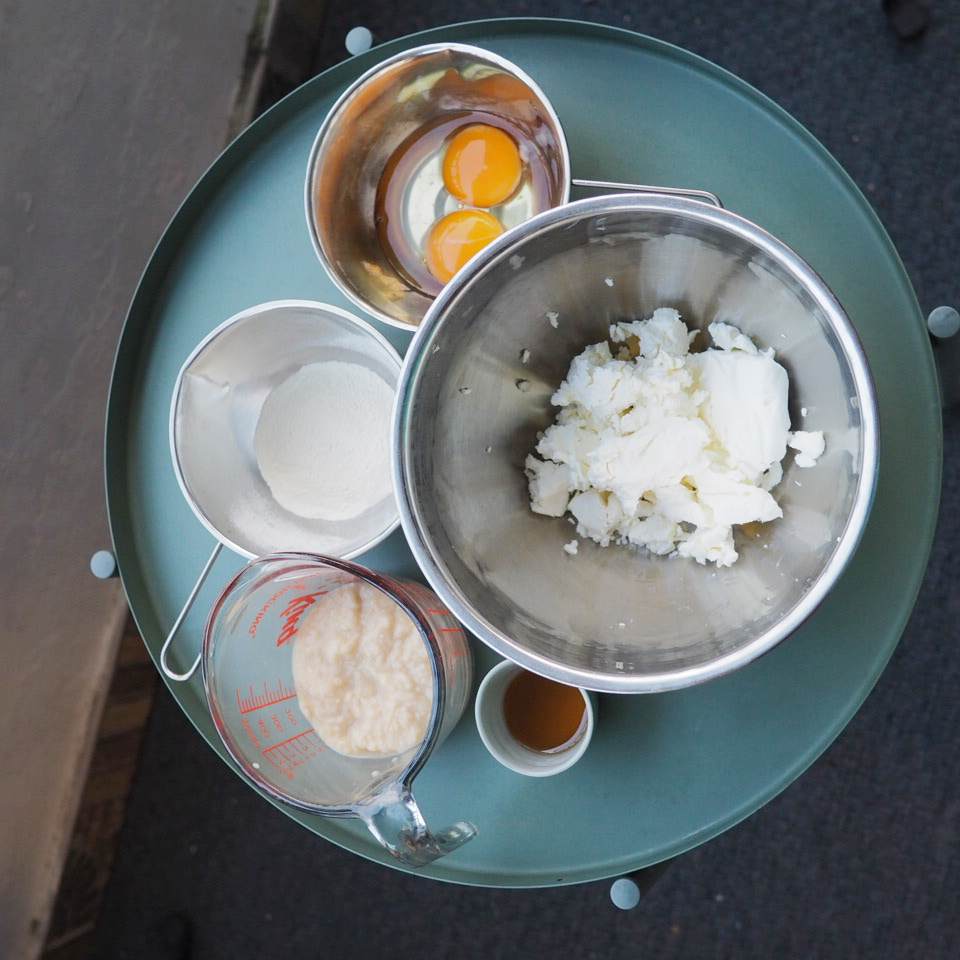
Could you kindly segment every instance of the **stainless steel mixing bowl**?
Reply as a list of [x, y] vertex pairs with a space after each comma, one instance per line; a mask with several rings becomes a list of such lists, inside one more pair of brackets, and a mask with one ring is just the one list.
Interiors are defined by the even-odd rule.
[[[464, 268], [439, 295], [415, 337], [399, 384], [394, 426], [395, 476], [403, 528], [428, 581], [465, 625], [499, 653], [538, 673], [588, 689], [616, 692], [653, 692], [688, 686], [732, 671], [772, 648], [812, 613], [836, 581], [856, 548], [872, 502], [878, 459], [877, 407], [868, 365], [850, 321], [825, 285], [793, 251], [749, 221], [698, 201], [639, 194], [583, 200], [542, 214], [502, 236]], [[773, 347], [789, 375], [792, 428], [824, 431], [827, 449], [815, 468], [799, 469], [788, 454], [782, 483], [775, 490], [784, 518], [736, 533], [739, 561], [726, 569], [583, 539], [576, 557], [562, 550], [575, 531], [567, 520], [536, 515], [530, 510], [523, 462], [557, 412], [549, 401], [577, 352], [607, 338], [611, 321], [649, 317], [657, 306], [676, 307], [691, 327], [729, 320], [763, 347]]]

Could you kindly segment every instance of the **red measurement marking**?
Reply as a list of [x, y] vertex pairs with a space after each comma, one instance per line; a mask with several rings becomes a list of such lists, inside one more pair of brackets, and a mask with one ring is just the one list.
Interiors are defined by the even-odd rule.
[[254, 731], [250, 720], [243, 716], [242, 723], [244, 730], [254, 746], [258, 749], [262, 748], [261, 742], [257, 737]]
[[430, 614], [434, 614], [444, 616], [452, 614], [449, 610], [443, 610], [429, 609], [427, 612]]
[[251, 637], [255, 637], [260, 624], [270, 607], [276, 602], [278, 598], [291, 589], [303, 589], [295, 584], [293, 586], [287, 585], [274, 594], [264, 605], [258, 613], [248, 631]]
[[324, 752], [317, 733], [310, 729], [262, 751], [263, 756], [279, 771], [290, 779], [295, 779], [295, 768]]
[[291, 688], [286, 687], [280, 679], [276, 690], [269, 690], [265, 681], [263, 687], [263, 693], [254, 694], [254, 687], [250, 686], [250, 694], [246, 698], [241, 696], [238, 688], [236, 692], [239, 712], [243, 715], [284, 701], [296, 697], [296, 692]]
[[313, 593], [300, 595], [291, 600], [284, 609], [281, 615], [284, 625], [276, 642], [277, 648], [292, 639], [297, 631], [300, 618], [307, 608], [314, 603], [317, 597], [325, 595], [326, 590], [321, 589]]
[[304, 740], [309, 734], [313, 734], [314, 738], [318, 738], [312, 727], [310, 729], [279, 743], [264, 751], [264, 754], [268, 753], [287, 744], [293, 743]]
[[440, 628], [437, 632], [461, 632], [459, 627], [455, 627], [453, 628]]

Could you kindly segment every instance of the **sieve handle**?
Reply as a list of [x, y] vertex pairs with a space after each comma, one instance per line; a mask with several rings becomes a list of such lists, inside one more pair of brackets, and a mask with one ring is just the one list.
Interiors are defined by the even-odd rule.
[[571, 183], [576, 186], [599, 189], [684, 196], [706, 200], [719, 208], [723, 209], [723, 204], [717, 196], [707, 191], [692, 189], [642, 185], [603, 181], [572, 179]]
[[198, 654], [192, 666], [184, 673], [177, 673], [169, 667], [166, 661], [167, 652], [194, 602], [222, 548], [222, 544], [218, 541], [209, 559], [203, 569], [196, 583], [165, 641], [160, 653], [160, 664], [163, 671], [169, 679], [177, 681], [184, 681], [193, 676], [199, 665], [202, 653]]

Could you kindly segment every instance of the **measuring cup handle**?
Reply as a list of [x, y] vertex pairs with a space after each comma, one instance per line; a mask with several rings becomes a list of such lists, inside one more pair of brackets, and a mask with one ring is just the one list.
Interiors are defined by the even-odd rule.
[[723, 204], [717, 196], [705, 190], [630, 184], [615, 182], [576, 179], [572, 179], [571, 183], [576, 186], [591, 188], [632, 192], [663, 194], [692, 197], [708, 201], [723, 210]]
[[195, 585], [164, 643], [160, 653], [160, 664], [163, 671], [169, 679], [177, 681], [184, 681], [193, 676], [199, 665], [202, 654], [198, 654], [190, 669], [184, 673], [178, 673], [171, 669], [167, 663], [166, 658], [168, 650], [194, 602], [222, 548], [222, 544], [218, 541], [211, 555], [203, 569]]
[[476, 826], [464, 821], [457, 822], [445, 829], [434, 833], [429, 830], [419, 809], [409, 789], [403, 788], [399, 793], [386, 801], [382, 800], [375, 806], [357, 808], [356, 812], [362, 818], [373, 835], [393, 856], [404, 863], [414, 867], [422, 867], [447, 854], [451, 853], [476, 835]]

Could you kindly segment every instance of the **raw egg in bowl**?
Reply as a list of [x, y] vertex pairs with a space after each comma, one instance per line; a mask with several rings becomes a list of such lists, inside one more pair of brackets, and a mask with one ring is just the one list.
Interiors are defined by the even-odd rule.
[[351, 301], [382, 321], [407, 329], [416, 327], [441, 289], [472, 256], [500, 234], [535, 215], [569, 200], [569, 156], [564, 134], [552, 106], [537, 85], [516, 66], [495, 54], [471, 46], [435, 44], [414, 48], [382, 62], [358, 79], [335, 104], [318, 132], [311, 153], [305, 187], [306, 216], [314, 249], [334, 283]]

